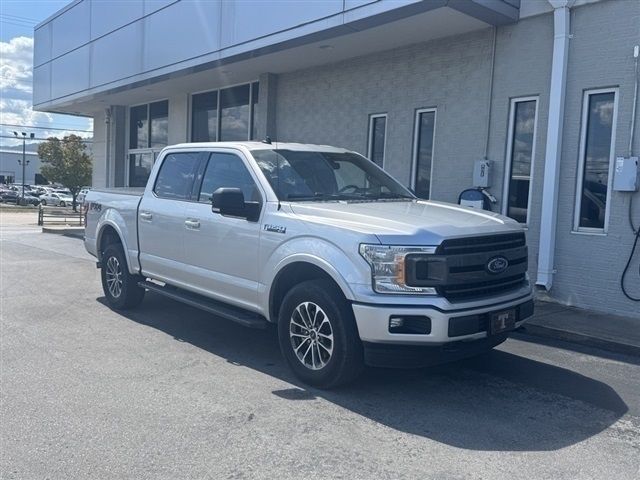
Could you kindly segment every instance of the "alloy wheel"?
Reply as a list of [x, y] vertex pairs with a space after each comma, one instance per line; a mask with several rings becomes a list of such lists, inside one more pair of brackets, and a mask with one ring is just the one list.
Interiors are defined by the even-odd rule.
[[122, 292], [123, 281], [122, 278], [122, 271], [121, 266], [119, 260], [113, 256], [108, 259], [105, 269], [107, 286], [110, 294], [115, 298], [119, 298]]
[[289, 332], [291, 344], [298, 360], [307, 368], [314, 370], [319, 370], [325, 367], [332, 357], [334, 345], [333, 329], [329, 318], [320, 306], [312, 302], [303, 302], [295, 308], [290, 319]]

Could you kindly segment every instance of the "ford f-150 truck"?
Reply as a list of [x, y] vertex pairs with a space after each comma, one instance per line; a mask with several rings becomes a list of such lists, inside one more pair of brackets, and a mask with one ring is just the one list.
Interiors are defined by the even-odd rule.
[[524, 230], [517, 222], [494, 213], [419, 198], [374, 163], [355, 152], [334, 147], [265, 141], [180, 144], [163, 149], [154, 165], [145, 189], [90, 190], [85, 199], [86, 249], [97, 258], [106, 299], [115, 310], [139, 306], [146, 291], [156, 292], [249, 327], [263, 328], [275, 323], [283, 357], [296, 375], [306, 383], [326, 388], [352, 381], [365, 366], [424, 366], [482, 353], [499, 344], [533, 312], [532, 290], [527, 273], [528, 257]]

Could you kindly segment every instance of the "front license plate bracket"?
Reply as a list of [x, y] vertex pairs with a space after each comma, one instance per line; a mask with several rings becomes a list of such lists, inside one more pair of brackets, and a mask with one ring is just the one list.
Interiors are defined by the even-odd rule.
[[516, 317], [516, 309], [515, 308], [491, 313], [490, 316], [490, 333], [493, 335], [505, 332], [511, 330], [515, 329]]

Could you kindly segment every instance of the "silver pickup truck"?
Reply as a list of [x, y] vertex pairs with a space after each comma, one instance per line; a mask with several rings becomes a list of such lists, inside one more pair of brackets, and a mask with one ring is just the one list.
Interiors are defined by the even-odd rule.
[[423, 366], [479, 354], [499, 344], [533, 312], [532, 290], [527, 273], [527, 249], [524, 230], [514, 220], [489, 212], [420, 199], [368, 159], [352, 151], [327, 146], [261, 142], [184, 143], [163, 149], [144, 189], [91, 190], [85, 198], [86, 249], [98, 259], [105, 297], [115, 310], [137, 307], [150, 290], [252, 328], [263, 328], [276, 324], [282, 354], [295, 374], [306, 383], [326, 388], [352, 381], [365, 366]]

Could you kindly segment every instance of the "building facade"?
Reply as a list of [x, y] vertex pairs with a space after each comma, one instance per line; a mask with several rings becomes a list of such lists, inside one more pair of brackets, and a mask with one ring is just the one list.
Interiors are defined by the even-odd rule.
[[41, 183], [44, 179], [39, 175], [41, 162], [37, 153], [32, 151], [25, 151], [24, 156], [22, 151], [7, 149], [0, 149], [0, 183], [5, 184], [22, 184], [23, 167], [22, 162], [26, 160], [24, 167], [24, 183], [28, 185], [33, 185]]
[[[457, 203], [460, 191], [473, 186], [472, 175], [476, 160], [490, 160], [490, 191], [497, 201], [491, 208], [526, 224], [530, 253], [530, 275], [542, 293], [563, 303], [640, 318], [640, 304], [624, 296], [619, 281], [635, 239], [628, 221], [630, 203], [639, 193], [613, 191], [616, 158], [640, 154], [640, 120], [634, 106], [637, 74], [633, 48], [640, 43], [640, 2], [633, 0], [389, 0], [260, 1], [134, 0], [124, 2], [77, 0], [35, 28], [34, 107], [39, 110], [92, 116], [94, 120], [94, 186], [142, 186], [158, 152], [167, 144], [192, 141], [264, 139], [329, 144], [352, 149], [366, 155], [424, 198]], [[635, 253], [625, 285], [630, 294], [640, 297], [639, 252]], [[640, 197], [632, 215], [640, 225]]]

